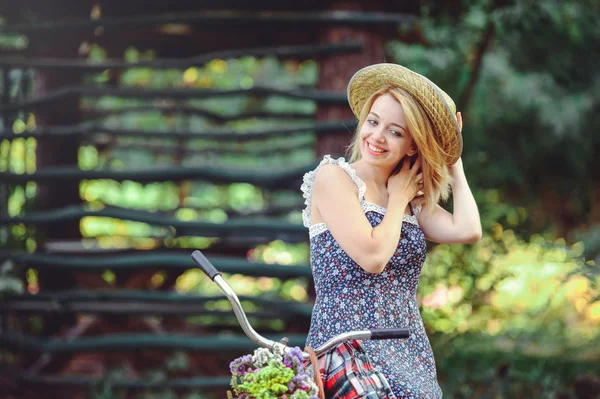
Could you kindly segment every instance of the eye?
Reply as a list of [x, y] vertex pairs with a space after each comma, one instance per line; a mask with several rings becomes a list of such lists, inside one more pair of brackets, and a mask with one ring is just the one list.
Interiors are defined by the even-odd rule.
[[373, 120], [374, 119], [370, 119], [369, 118], [368, 123], [374, 126], [377, 126], [377, 121]]
[[394, 130], [391, 130], [391, 132], [394, 136], [398, 137], [402, 137], [402, 133], [398, 131]]

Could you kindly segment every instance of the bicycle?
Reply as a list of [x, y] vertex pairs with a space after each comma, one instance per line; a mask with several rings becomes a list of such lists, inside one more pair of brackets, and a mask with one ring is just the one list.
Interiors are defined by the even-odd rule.
[[[319, 397], [323, 399], [345, 399], [349, 398], [380, 399], [393, 399], [394, 397], [384, 376], [374, 369], [362, 349], [361, 340], [405, 339], [409, 337], [410, 333], [408, 328], [388, 328], [347, 332], [334, 337], [318, 348], [312, 348], [306, 347], [302, 354], [302, 358], [308, 367], [312, 365], [314, 372], [314, 378], [319, 390]], [[292, 350], [287, 344], [287, 338], [283, 338], [279, 341], [270, 340], [257, 333], [250, 324], [236, 294], [216, 268], [201, 251], [195, 250], [191, 256], [193, 260], [210, 279], [219, 286], [231, 304], [236, 317], [244, 333], [255, 343], [274, 352], [286, 353]], [[357, 380], [362, 378], [370, 380], [365, 382], [357, 381], [348, 381], [353, 378], [342, 372], [348, 367], [348, 358], [344, 351], [351, 351], [350, 359], [358, 364], [350, 364], [355, 368], [351, 371]], [[361, 388], [360, 384], [373, 384], [378, 389], [372, 389], [373, 393], [367, 392], [369, 386]], [[344, 389], [352, 394], [339, 393]], [[366, 392], [361, 393], [361, 389]]]

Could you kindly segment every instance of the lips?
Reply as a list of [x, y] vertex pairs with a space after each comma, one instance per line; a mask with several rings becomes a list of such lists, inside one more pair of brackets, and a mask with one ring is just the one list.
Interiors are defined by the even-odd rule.
[[366, 147], [369, 153], [373, 155], [381, 155], [387, 152], [388, 151], [384, 149], [367, 141], [366, 142]]

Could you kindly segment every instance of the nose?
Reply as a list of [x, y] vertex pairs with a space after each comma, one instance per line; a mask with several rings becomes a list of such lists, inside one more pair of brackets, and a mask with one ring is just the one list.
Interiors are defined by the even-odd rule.
[[385, 140], [384, 133], [384, 129], [378, 126], [373, 132], [372, 136], [375, 141], [382, 142]]

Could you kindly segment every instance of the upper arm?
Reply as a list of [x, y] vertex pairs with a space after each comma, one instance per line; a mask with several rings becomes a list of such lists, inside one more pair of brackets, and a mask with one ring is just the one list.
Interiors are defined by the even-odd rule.
[[357, 187], [345, 171], [336, 165], [325, 165], [318, 170], [315, 178], [312, 201], [318, 211], [320, 217], [327, 226], [332, 235], [341, 247], [354, 261], [367, 270], [374, 252], [371, 225], [365, 216], [359, 199]]
[[424, 205], [418, 217], [418, 221], [422, 231], [427, 239], [434, 242], [444, 244], [449, 244], [470, 243], [474, 241], [471, 233], [462, 229], [455, 225], [453, 215], [436, 203], [433, 210], [431, 212], [425, 207], [430, 205]]

